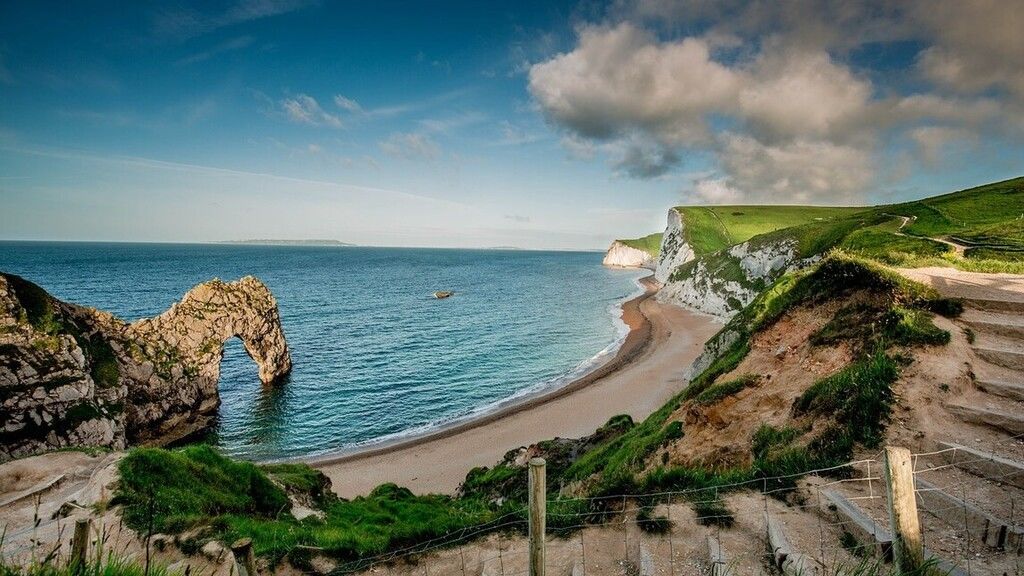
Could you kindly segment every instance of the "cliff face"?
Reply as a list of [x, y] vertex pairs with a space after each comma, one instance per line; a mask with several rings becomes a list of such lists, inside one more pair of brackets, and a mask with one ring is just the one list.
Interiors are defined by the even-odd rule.
[[655, 272], [656, 279], [663, 284], [667, 282], [674, 271], [677, 267], [693, 259], [695, 255], [694, 251], [686, 240], [682, 215], [676, 209], [669, 209], [666, 228], [663, 234], [660, 253]]
[[182, 300], [158, 317], [127, 323], [106, 312], [58, 301], [36, 285], [15, 276], [0, 275], [0, 444], [0, 460], [64, 446], [103, 446], [117, 449], [133, 443], [164, 443], [207, 427], [219, 402], [217, 386], [224, 341], [238, 336], [259, 367], [260, 379], [268, 385], [291, 370], [291, 360], [281, 327], [277, 305], [268, 288], [255, 278], [247, 277], [235, 282], [210, 281], [191, 289]]
[[638, 267], [654, 267], [654, 260], [650, 254], [642, 250], [629, 246], [617, 240], [612, 242], [605, 255], [602, 264], [606, 266], [635, 268]]
[[812, 261], [801, 261], [796, 240], [787, 236], [758, 237], [717, 252], [697, 255], [685, 239], [685, 218], [676, 209], [670, 209], [655, 277], [664, 285], [657, 297], [659, 301], [679, 305], [726, 320], [747, 305], [762, 291], [790, 267], [808, 264]]

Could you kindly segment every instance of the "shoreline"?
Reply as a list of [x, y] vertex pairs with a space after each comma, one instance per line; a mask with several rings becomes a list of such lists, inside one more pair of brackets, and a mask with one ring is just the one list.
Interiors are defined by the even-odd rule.
[[331, 478], [334, 491], [344, 498], [365, 494], [381, 483], [393, 482], [419, 493], [453, 493], [471, 468], [478, 466], [492, 466], [509, 450], [554, 437], [579, 437], [592, 433], [614, 415], [628, 414], [638, 420], [652, 413], [687, 384], [684, 374], [692, 361], [703, 351], [703, 344], [722, 326], [710, 317], [658, 301], [653, 297], [660, 287], [651, 275], [638, 279], [645, 292], [622, 303], [622, 320], [630, 329], [613, 357], [564, 386], [531, 395], [482, 415], [453, 423], [423, 433], [348, 451], [283, 460], [306, 463], [321, 470]]
[[442, 425], [419, 434], [397, 438], [347, 450], [343, 449], [319, 455], [294, 457], [278, 460], [282, 462], [302, 462], [315, 467], [334, 465], [413, 447], [424, 443], [443, 439], [477, 427], [481, 427], [580, 390], [622, 367], [644, 351], [651, 341], [651, 322], [640, 310], [640, 304], [655, 295], [660, 287], [652, 274], [636, 280], [645, 292], [621, 303], [622, 320], [629, 329], [614, 356], [563, 386], [537, 392], [511, 401], [506, 406], [499, 405], [495, 410]]

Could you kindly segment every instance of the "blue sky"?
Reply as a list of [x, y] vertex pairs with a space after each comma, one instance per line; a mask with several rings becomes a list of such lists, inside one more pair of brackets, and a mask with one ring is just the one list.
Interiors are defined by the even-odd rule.
[[[3, 3], [0, 15], [0, 239], [199, 241], [250, 238], [330, 238], [371, 245], [557, 248], [601, 248], [613, 237], [635, 236], [661, 228], [666, 208], [681, 203], [875, 203], [918, 197], [1021, 174], [1023, 69], [1016, 15], [997, 3], [939, 3], [919, 13], [912, 6], [858, 10], [825, 0], [778, 3], [627, 2], [405, 3], [340, 3], [293, 0], [236, 0], [200, 3]], [[980, 43], [964, 40], [982, 28], [992, 40]]]

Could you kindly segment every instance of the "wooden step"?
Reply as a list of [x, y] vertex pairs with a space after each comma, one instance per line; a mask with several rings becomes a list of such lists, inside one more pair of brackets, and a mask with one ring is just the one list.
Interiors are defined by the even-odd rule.
[[1024, 489], [1024, 464], [1019, 462], [978, 450], [974, 448], [950, 442], [938, 442], [939, 450], [947, 450], [942, 455], [945, 463], [955, 465], [956, 467], [985, 478], [996, 479], [1000, 482]]
[[989, 347], [979, 344], [972, 347], [975, 355], [987, 362], [1006, 368], [1013, 370], [1024, 371], [1024, 354], [1017, 350], [991, 347]]
[[946, 402], [945, 406], [947, 410], [965, 422], [991, 427], [1015, 436], [1024, 434], [1024, 411], [1011, 412], [985, 407], [968, 406]]
[[1024, 383], [1012, 382], [993, 379], [979, 379], [974, 382], [979, 389], [987, 393], [1017, 401], [1024, 401]]
[[768, 545], [771, 551], [774, 564], [785, 576], [805, 576], [818, 573], [819, 565], [810, 557], [794, 550], [785, 534], [782, 523], [766, 512], [765, 516], [768, 539]]
[[841, 494], [830, 488], [821, 489], [822, 503], [825, 508], [824, 513], [834, 515], [833, 521], [842, 522], [844, 530], [852, 535], [858, 542], [879, 557], [891, 560], [892, 552], [892, 538], [890, 533], [875, 522]]
[[712, 534], [707, 535], [708, 551], [708, 563], [710, 568], [709, 573], [712, 576], [730, 576], [732, 573], [727, 555], [718, 538]]
[[[873, 547], [876, 553], [883, 554], [886, 561], [891, 561], [892, 541], [891, 534], [875, 522], [872, 518], [865, 514], [853, 503], [836, 491], [829, 489], [822, 489], [821, 494], [826, 497], [828, 510], [837, 513], [840, 521], [844, 523], [851, 533], [859, 532], [865, 543]], [[941, 573], [951, 576], [968, 576], [966, 571], [938, 556], [925, 547], [924, 554], [926, 559], [936, 562]]]
[[918, 505], [921, 509], [954, 526], [965, 527], [970, 535], [991, 547], [1016, 549], [1021, 545], [1024, 528], [1002, 520], [959, 498], [943, 491], [936, 486], [922, 479], [918, 476], [915, 481]]
[[989, 312], [1006, 312], [1011, 313], [1024, 314], [1024, 302], [1015, 300], [990, 299], [986, 298], [967, 298], [964, 301], [967, 308]]

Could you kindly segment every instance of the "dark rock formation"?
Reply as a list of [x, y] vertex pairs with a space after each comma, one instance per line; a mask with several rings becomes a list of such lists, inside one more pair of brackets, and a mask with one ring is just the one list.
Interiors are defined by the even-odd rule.
[[261, 380], [269, 385], [291, 370], [291, 360], [281, 327], [276, 301], [266, 286], [252, 276], [233, 282], [212, 281], [198, 285], [158, 317], [127, 323], [108, 313], [59, 301], [37, 286], [14, 275], [0, 275], [0, 460], [66, 446], [103, 446], [117, 449], [133, 443], [163, 444], [207, 427], [219, 403], [217, 386], [224, 341], [238, 336], [258, 365]]

